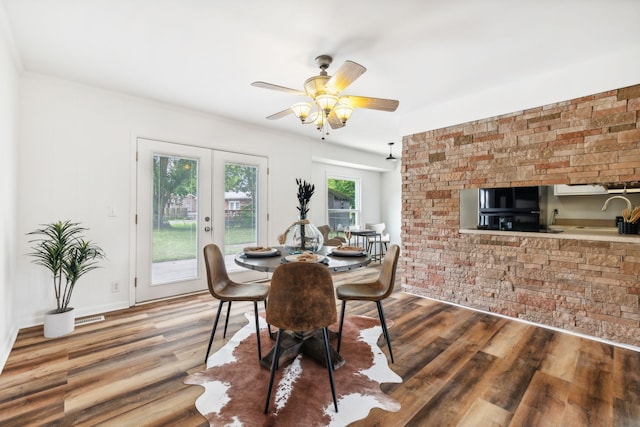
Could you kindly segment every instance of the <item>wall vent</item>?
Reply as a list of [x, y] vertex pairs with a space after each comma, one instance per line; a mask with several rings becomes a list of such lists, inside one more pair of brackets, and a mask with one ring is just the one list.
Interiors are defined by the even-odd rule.
[[78, 319], [75, 320], [75, 324], [76, 326], [99, 322], [105, 320], [105, 317], [101, 315], [97, 316], [95, 316]]

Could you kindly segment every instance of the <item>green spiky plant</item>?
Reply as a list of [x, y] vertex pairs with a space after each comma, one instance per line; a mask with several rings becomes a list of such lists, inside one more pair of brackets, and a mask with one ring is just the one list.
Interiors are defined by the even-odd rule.
[[47, 268], [52, 274], [57, 307], [54, 313], [62, 313], [70, 310], [69, 305], [74, 288], [77, 282], [83, 275], [92, 270], [98, 268], [98, 261], [105, 257], [103, 250], [92, 242], [84, 240], [82, 233], [88, 229], [70, 221], [57, 221], [57, 222], [45, 225], [41, 228], [27, 234], [42, 237], [28, 241], [33, 244], [33, 252], [29, 254], [34, 257], [33, 263]]
[[299, 212], [300, 216], [300, 220], [303, 222], [300, 226], [300, 233], [302, 250], [306, 249], [305, 246], [305, 228], [304, 223], [306, 219], [309, 208], [308, 206], [311, 198], [314, 193], [315, 189], [314, 185], [298, 178], [296, 182], [298, 186], [298, 191], [297, 196], [299, 204], [297, 208]]
[[308, 183], [298, 178], [296, 182], [298, 186], [298, 190], [297, 197], [299, 202], [299, 206], [297, 208], [300, 214], [300, 219], [302, 220], [306, 219], [307, 214], [309, 210], [308, 205], [313, 194], [314, 194], [315, 188], [314, 184]]

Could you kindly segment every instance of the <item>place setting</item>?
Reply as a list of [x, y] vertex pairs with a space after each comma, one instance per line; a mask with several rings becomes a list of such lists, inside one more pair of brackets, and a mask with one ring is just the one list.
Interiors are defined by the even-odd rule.
[[285, 256], [283, 259], [284, 262], [300, 262], [319, 263], [323, 263], [327, 264], [328, 262], [326, 256], [308, 251], [300, 253], [296, 253], [289, 255]]
[[251, 247], [245, 247], [240, 255], [240, 256], [250, 258], [260, 258], [280, 256], [280, 251], [276, 248], [270, 247], [256, 246]]
[[359, 246], [339, 246], [331, 249], [330, 255], [341, 257], [358, 257], [365, 256], [368, 254], [363, 247]]

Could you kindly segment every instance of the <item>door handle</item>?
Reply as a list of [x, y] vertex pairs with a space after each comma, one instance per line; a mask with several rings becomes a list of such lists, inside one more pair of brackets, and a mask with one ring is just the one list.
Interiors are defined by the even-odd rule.
[[210, 232], [211, 231], [211, 227], [208, 226], [204, 228], [205, 233], [206, 232]]

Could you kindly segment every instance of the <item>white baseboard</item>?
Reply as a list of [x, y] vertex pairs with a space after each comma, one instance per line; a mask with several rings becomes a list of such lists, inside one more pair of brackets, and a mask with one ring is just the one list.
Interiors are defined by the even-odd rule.
[[[74, 317], [78, 318], [99, 314], [122, 309], [129, 308], [128, 302], [123, 302], [118, 302], [107, 304], [88, 307], [75, 308], [76, 313]], [[44, 321], [44, 314], [40, 314], [42, 315], [22, 318], [19, 322], [20, 329], [40, 325], [42, 325]]]

